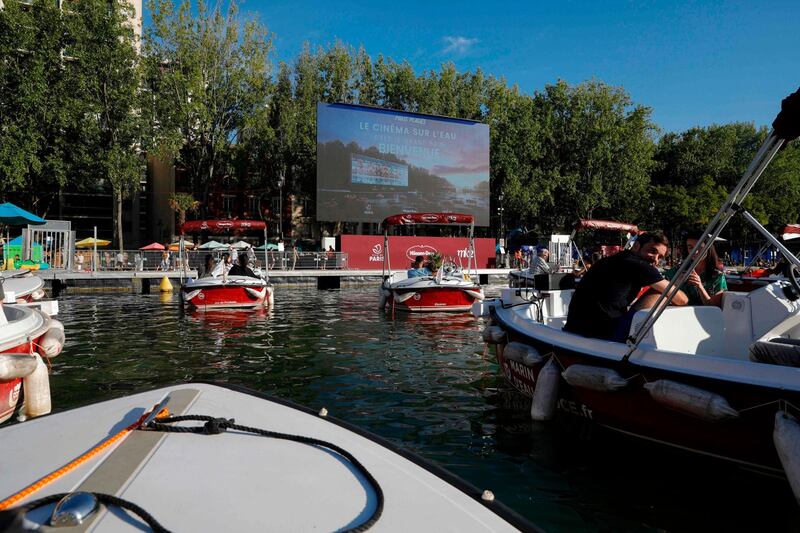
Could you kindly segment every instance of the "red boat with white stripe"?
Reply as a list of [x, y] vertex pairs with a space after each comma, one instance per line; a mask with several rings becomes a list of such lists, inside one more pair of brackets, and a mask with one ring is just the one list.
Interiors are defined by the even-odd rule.
[[21, 414], [29, 418], [49, 413], [51, 409], [48, 369], [42, 358], [51, 358], [60, 354], [65, 340], [63, 325], [43, 312], [31, 306], [6, 304], [0, 303], [0, 422], [7, 420], [15, 412], [20, 396], [20, 392], [24, 392], [25, 406]]
[[235, 276], [206, 277], [190, 281], [181, 287], [182, 300], [190, 307], [198, 309], [237, 308], [252, 309], [271, 306], [273, 302], [273, 288], [269, 282], [261, 278], [233, 275]]
[[[474, 242], [474, 219], [472, 215], [456, 213], [413, 213], [390, 216], [383, 221], [385, 231], [383, 272], [385, 280], [380, 289], [380, 309], [388, 306], [393, 309], [415, 312], [438, 312], [442, 311], [463, 312], [469, 311], [473, 303], [484, 299], [483, 290], [477, 282], [478, 276]], [[408, 277], [408, 270], [392, 271], [390, 261], [388, 231], [391, 225], [452, 225], [469, 226], [467, 264], [464, 268], [451, 260], [444, 262], [438, 272], [434, 275], [418, 277]]]

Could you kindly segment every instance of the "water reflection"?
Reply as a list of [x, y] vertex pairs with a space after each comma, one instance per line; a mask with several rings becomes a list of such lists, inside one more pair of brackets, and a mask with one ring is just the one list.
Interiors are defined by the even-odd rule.
[[507, 387], [479, 338], [484, 322], [466, 315], [386, 313], [377, 310], [376, 290], [370, 288], [336, 291], [278, 290], [274, 310], [183, 312], [176, 296], [162, 300], [161, 295], [66, 295], [59, 303], [68, 338], [63, 354], [53, 361], [52, 388], [56, 410], [175, 382], [198, 379], [238, 383], [301, 403], [316, 410], [325, 405], [331, 414], [372, 431], [441, 464], [480, 487], [492, 489], [500, 499], [547, 529], [577, 531], [667, 529], [671, 530], [758, 528], [759, 507], [769, 514], [772, 528], [787, 528], [798, 521], [797, 507], [785, 482], [756, 477], [707, 461], [694, 459], [598, 432], [596, 428], [560, 419], [554, 424], [533, 424], [528, 417], [529, 402]]

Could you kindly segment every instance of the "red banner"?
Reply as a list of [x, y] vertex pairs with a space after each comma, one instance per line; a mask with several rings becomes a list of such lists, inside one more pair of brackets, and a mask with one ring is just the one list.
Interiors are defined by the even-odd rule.
[[182, 233], [193, 233], [206, 232], [214, 234], [222, 234], [232, 232], [239, 232], [262, 231], [266, 228], [266, 222], [258, 220], [192, 220], [184, 223], [181, 229]]
[[[389, 236], [389, 244], [391, 265], [394, 270], [408, 269], [417, 255], [426, 256], [438, 251], [446, 258], [452, 258], [455, 263], [466, 267], [469, 255], [468, 238]], [[347, 266], [352, 269], [381, 269], [384, 261], [384, 237], [380, 235], [341, 235], [341, 251], [348, 254]], [[475, 252], [477, 256], [478, 268], [494, 268], [495, 258], [495, 240], [491, 238], [475, 238]]]

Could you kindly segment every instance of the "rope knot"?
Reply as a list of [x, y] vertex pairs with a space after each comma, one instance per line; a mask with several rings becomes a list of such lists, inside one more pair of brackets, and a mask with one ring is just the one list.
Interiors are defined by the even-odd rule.
[[207, 435], [218, 434], [224, 432], [235, 423], [235, 419], [215, 418], [206, 422], [203, 428], [203, 433]]

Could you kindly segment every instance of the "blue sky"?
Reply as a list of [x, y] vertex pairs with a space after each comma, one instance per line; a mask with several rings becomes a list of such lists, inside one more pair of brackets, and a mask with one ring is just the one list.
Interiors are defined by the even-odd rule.
[[460, 71], [481, 67], [486, 73], [502, 76], [528, 94], [560, 78], [574, 84], [592, 78], [624, 87], [636, 102], [653, 108], [653, 120], [665, 131], [680, 131], [693, 126], [740, 121], [769, 124], [778, 110], [780, 99], [800, 86], [800, 1], [657, 2], [616, 0], [527, 2], [417, 1], [329, 1], [243, 0], [242, 11], [258, 17], [274, 34], [277, 59], [293, 59], [306, 41], [314, 45], [328, 45], [338, 39], [355, 47], [362, 45], [374, 57], [381, 53], [400, 61], [407, 59], [419, 73], [452, 60]]

